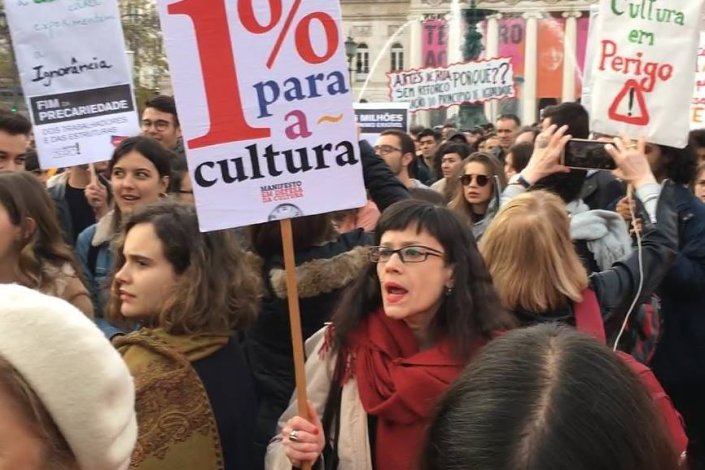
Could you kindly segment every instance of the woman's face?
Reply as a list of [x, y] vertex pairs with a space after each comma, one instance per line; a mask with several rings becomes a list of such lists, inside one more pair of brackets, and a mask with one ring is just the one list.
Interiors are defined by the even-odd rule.
[[694, 188], [694, 192], [696, 196], [704, 202], [705, 202], [705, 171], [701, 171], [697, 176], [695, 181]]
[[22, 228], [21, 227], [14, 225], [6, 208], [0, 203], [0, 260], [6, 260], [18, 250], [17, 244], [21, 237]]
[[385, 314], [389, 317], [398, 320], [403, 320], [413, 331], [425, 331], [438, 310], [447, 288], [453, 285], [453, 270], [445, 261], [445, 252], [439, 241], [425, 231], [418, 233], [415, 226], [401, 231], [388, 231], [383, 234], [380, 241], [381, 246], [394, 250], [410, 247], [417, 247], [416, 254], [420, 252], [432, 253], [422, 262], [403, 262], [398, 253], [392, 254], [386, 262], [378, 262], [377, 269]]
[[484, 164], [474, 161], [466, 164], [464, 169], [465, 181], [469, 184], [463, 184], [463, 190], [466, 201], [470, 204], [480, 206], [488, 204], [491, 199], [493, 189], [492, 176]]
[[46, 449], [42, 441], [33, 430], [20, 410], [19, 406], [4, 388], [0, 386], [0, 434], [0, 470], [14, 470], [18, 469], [29, 470], [40, 470], [45, 468]]
[[451, 178], [462, 161], [462, 159], [460, 155], [456, 153], [449, 153], [442, 157], [441, 165], [442, 173], [444, 178]]
[[157, 201], [161, 194], [165, 192], [168, 185], [168, 177], [161, 177], [155, 165], [140, 153], [134, 150], [119, 159], [112, 169], [111, 182], [117, 205], [122, 213], [131, 213], [138, 207]]
[[163, 244], [157, 235], [153, 225], [149, 223], [134, 225], [126, 235], [123, 251], [125, 263], [115, 276], [121, 303], [121, 315], [136, 320], [152, 318], [161, 312], [166, 301], [173, 291], [179, 279], [172, 265], [164, 255]]

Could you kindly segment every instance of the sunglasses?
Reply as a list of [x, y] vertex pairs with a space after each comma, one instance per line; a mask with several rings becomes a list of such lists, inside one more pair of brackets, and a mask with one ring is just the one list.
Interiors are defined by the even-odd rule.
[[471, 184], [474, 180], [479, 187], [485, 187], [490, 181], [490, 177], [486, 175], [481, 175], [465, 174], [461, 176], [460, 175], [459, 180], [462, 186], [467, 186]]

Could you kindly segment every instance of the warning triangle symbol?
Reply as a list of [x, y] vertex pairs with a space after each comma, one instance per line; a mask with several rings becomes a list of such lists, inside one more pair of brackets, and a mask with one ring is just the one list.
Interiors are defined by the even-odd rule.
[[647, 108], [643, 89], [640, 83], [636, 80], [630, 78], [625, 84], [609, 108], [608, 115], [611, 120], [622, 122], [629, 124], [644, 126], [650, 122], [650, 116]]

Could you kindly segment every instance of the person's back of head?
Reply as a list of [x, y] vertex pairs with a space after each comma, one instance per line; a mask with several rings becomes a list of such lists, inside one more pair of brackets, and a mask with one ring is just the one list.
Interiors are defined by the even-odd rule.
[[446, 394], [430, 427], [422, 459], [421, 470], [675, 470], [679, 468], [679, 455], [672, 444], [663, 421], [647, 392], [630, 368], [610, 350], [590, 337], [568, 327], [546, 324], [512, 331], [486, 345]]
[[[586, 139], [590, 136], [589, 123], [589, 116], [586, 109], [580, 103], [566, 102], [545, 109], [543, 115], [549, 124], [555, 125], [559, 128], [563, 126], [568, 126], [567, 134], [575, 138]], [[587, 175], [587, 171], [574, 169], [567, 173], [559, 173], [551, 175], [542, 179], [535, 184], [533, 188], [548, 190], [559, 196], [564, 202], [569, 203], [579, 198], [583, 184]]]
[[523, 310], [538, 313], [564, 308], [570, 301], [577, 302], [582, 301], [582, 292], [588, 285], [587, 276], [570, 239], [569, 220], [565, 206], [557, 196], [544, 191], [531, 191], [513, 199], [503, 206], [488, 227], [480, 243], [480, 250], [483, 255], [505, 308], [511, 311]]

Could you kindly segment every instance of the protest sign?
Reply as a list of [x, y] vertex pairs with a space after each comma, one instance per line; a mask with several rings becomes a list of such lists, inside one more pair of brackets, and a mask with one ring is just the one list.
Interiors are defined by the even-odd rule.
[[356, 121], [360, 130], [360, 138], [367, 141], [372, 145], [374, 145], [381, 132], [390, 129], [397, 129], [405, 132], [408, 131], [409, 119], [409, 103], [354, 103]]
[[597, 26], [595, 52], [592, 74], [592, 131], [613, 135], [624, 133], [632, 137], [643, 135], [652, 143], [682, 148], [687, 144], [690, 117], [685, 111], [691, 102], [700, 27], [704, 0], [670, 0], [664, 3], [653, 0], [601, 0]]
[[690, 129], [697, 129], [705, 128], [705, 32], [701, 32], [697, 58], [697, 66], [695, 78], [695, 85], [691, 107], [691, 112]]
[[511, 58], [493, 58], [486, 60], [454, 64], [446, 67], [419, 69], [387, 73], [390, 100], [394, 102], [408, 103], [412, 112], [422, 110], [439, 109], [468, 102], [473, 103], [481, 103], [495, 99], [515, 97]]
[[327, 0], [273, 0], [266, 2], [250, 0], [204, 2], [159, 0], [161, 21], [201, 228], [208, 231], [362, 206], [366, 202], [348, 71], [340, 25], [341, 12], [339, 2]]
[[139, 133], [139, 123], [133, 96], [131, 75], [124, 46], [123, 32], [116, 0], [82, 2], [6, 0], [5, 5], [21, 82], [32, 122], [40, 163], [43, 168], [71, 166], [109, 159], [114, 149], [113, 141]]

